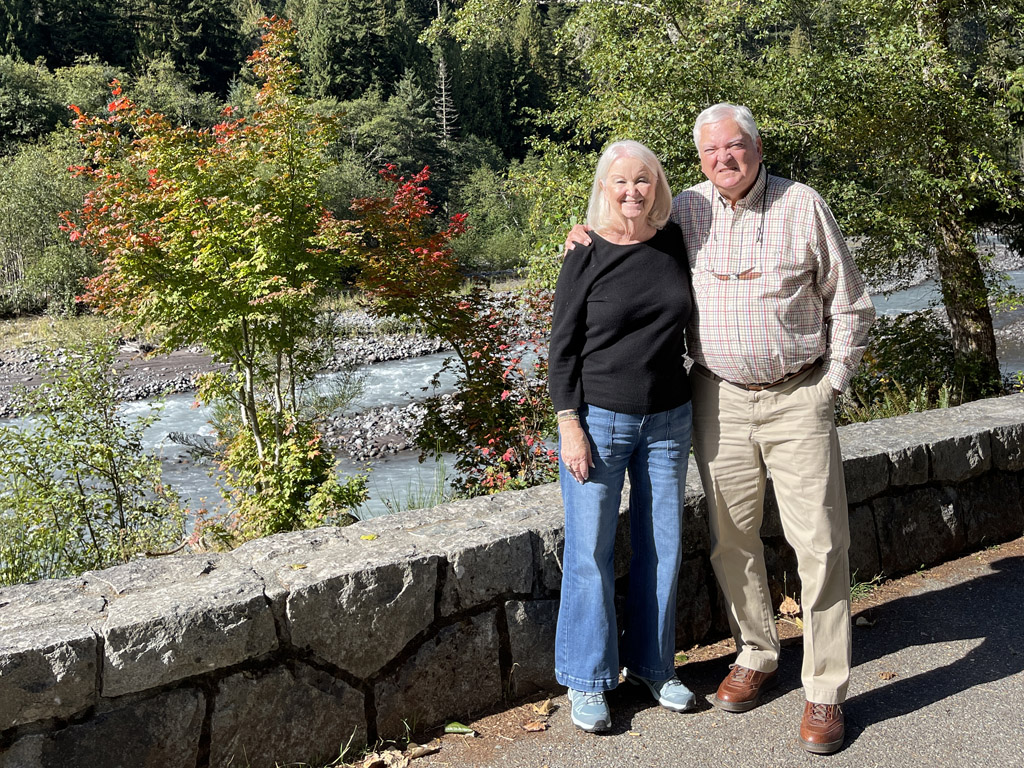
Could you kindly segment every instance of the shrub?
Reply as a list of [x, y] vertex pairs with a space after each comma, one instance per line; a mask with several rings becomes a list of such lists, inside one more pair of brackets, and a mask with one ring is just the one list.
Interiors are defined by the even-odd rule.
[[361, 199], [352, 204], [359, 221], [329, 221], [322, 240], [325, 246], [341, 249], [360, 272], [360, 282], [371, 301], [371, 312], [378, 316], [407, 316], [420, 322], [427, 333], [445, 341], [455, 352], [443, 365], [456, 373], [456, 392], [449, 403], [439, 397], [428, 398], [427, 415], [415, 440], [425, 454], [454, 453], [458, 490], [469, 495], [532, 485], [554, 478], [557, 455], [542, 441], [553, 422], [545, 386], [546, 362], [543, 335], [547, 306], [540, 296], [494, 295], [478, 286], [466, 287], [450, 242], [464, 231], [465, 215], [458, 213], [440, 233], [434, 229], [427, 168], [406, 181], [390, 165], [381, 174], [394, 188], [392, 196]]
[[962, 385], [954, 380], [954, 364], [953, 347], [949, 331], [931, 310], [890, 316], [879, 317], [873, 327], [863, 362], [851, 384], [849, 392], [840, 402], [840, 421], [859, 421], [869, 414], [897, 415], [902, 408], [904, 413], [931, 407], [928, 403], [958, 404]]
[[141, 437], [157, 416], [156, 408], [139, 420], [120, 415], [115, 394], [118, 382], [114, 345], [108, 343], [101, 345], [80, 345], [45, 353], [47, 381], [33, 390], [21, 390], [16, 397], [17, 407], [26, 416], [24, 424], [0, 428], [0, 584], [64, 577], [126, 561], [145, 553], [173, 548], [183, 535], [184, 515], [176, 494], [162, 483], [159, 458], [145, 455]]

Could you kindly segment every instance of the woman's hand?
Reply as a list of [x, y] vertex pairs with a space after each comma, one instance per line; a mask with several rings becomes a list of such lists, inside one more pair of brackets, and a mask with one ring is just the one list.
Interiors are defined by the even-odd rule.
[[561, 450], [560, 454], [561, 460], [571, 475], [581, 484], [589, 478], [589, 469], [594, 466], [591, 454], [589, 441], [578, 421], [574, 420], [568, 420], [559, 424]]

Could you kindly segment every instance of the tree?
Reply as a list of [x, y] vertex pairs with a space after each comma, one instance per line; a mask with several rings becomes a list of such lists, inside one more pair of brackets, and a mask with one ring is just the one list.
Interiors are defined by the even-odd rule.
[[434, 210], [427, 186], [428, 168], [408, 179], [398, 176], [393, 165], [381, 172], [393, 189], [392, 195], [363, 199], [352, 204], [358, 220], [331, 220], [322, 238], [326, 246], [343, 250], [360, 272], [360, 284], [371, 301], [371, 311], [380, 316], [405, 316], [417, 320], [430, 334], [444, 340], [455, 352], [443, 365], [457, 373], [456, 392], [450, 405], [439, 397], [428, 398], [427, 413], [415, 440], [424, 453], [454, 452], [462, 492], [472, 495], [530, 486], [553, 479], [557, 465], [556, 453], [546, 448], [542, 438], [550, 429], [552, 416], [546, 392], [545, 321], [547, 302], [524, 302], [517, 296], [492, 294], [475, 285], [467, 290], [450, 242], [464, 231], [465, 214], [455, 214], [445, 229], [437, 232], [430, 217]]
[[390, 21], [394, 15], [393, 4], [375, 0], [308, 0], [294, 4], [300, 35], [299, 46], [304, 66], [308, 73], [307, 85], [310, 93], [317, 98], [353, 99], [372, 86], [383, 87], [387, 92], [402, 71], [402, 67], [393, 56], [392, 47], [395, 43], [391, 36], [399, 37], [407, 32], [401, 28], [392, 28]]
[[[996, 6], [979, 2], [839, 0], [813, 6], [796, 0], [683, 2], [679, 1], [580, 3], [563, 30], [564, 37], [580, 44], [575, 63], [586, 79], [559, 97], [550, 123], [568, 134], [569, 144], [554, 151], [590, 162], [588, 154], [611, 138], [630, 137], [645, 142], [663, 159], [674, 189], [700, 179], [688, 132], [698, 111], [712, 103], [725, 100], [750, 105], [762, 126], [768, 168], [819, 188], [841, 219], [848, 236], [862, 238], [857, 258], [870, 274], [906, 274], [908, 265], [934, 256], [950, 325], [956, 363], [956, 386], [968, 399], [999, 390], [999, 377], [985, 275], [973, 237], [980, 227], [1007, 222], [1020, 207], [1021, 170], [1014, 140], [1019, 136], [1006, 100], [1021, 66], [1024, 7], [1018, 0]], [[452, 27], [457, 34], [477, 37], [498, 34], [498, 21], [526, 3], [503, 0], [467, 0]], [[622, 50], [633, 51], [629, 66], [623, 66]], [[563, 228], [570, 211], [562, 208]]]
[[323, 364], [324, 345], [317, 343], [325, 320], [318, 307], [323, 297], [337, 290], [343, 264], [338, 254], [311, 246], [324, 214], [316, 196], [334, 126], [308, 112], [308, 102], [297, 94], [299, 71], [292, 61], [294, 30], [288, 21], [267, 20], [261, 45], [249, 60], [254, 75], [262, 83], [255, 113], [245, 119], [231, 116], [209, 130], [173, 126], [163, 115], [142, 111], [115, 86], [108, 119], [82, 115], [76, 123], [91, 161], [76, 172], [94, 182], [80, 217], [66, 217], [71, 239], [105, 256], [101, 274], [88, 283], [87, 300], [126, 323], [159, 330], [162, 350], [200, 342], [229, 372], [209, 375], [199, 389], [203, 399], [230, 402], [234, 415], [221, 439], [224, 472], [239, 493], [233, 496], [244, 537], [337, 519], [364, 497], [363, 477], [339, 485], [331, 459], [303, 404], [303, 387]]
[[232, 78], [239, 74], [239, 63], [243, 55], [243, 40], [240, 22], [230, 0], [160, 0], [154, 3], [147, 0], [134, 0], [128, 5], [135, 32], [136, 58], [146, 62], [166, 55], [173, 61], [178, 72], [197, 84], [201, 90], [211, 91], [224, 95]]
[[55, 88], [52, 74], [43, 66], [30, 65], [8, 56], [0, 56], [0, 156], [13, 153], [20, 143], [31, 141], [53, 130], [65, 116], [66, 110], [60, 103]]
[[66, 169], [78, 156], [73, 140], [66, 131], [51, 134], [46, 143], [24, 145], [0, 170], [0, 307], [5, 312], [25, 312], [45, 310], [55, 315], [68, 314], [75, 310], [75, 298], [81, 289], [81, 279], [95, 275], [98, 266], [93, 255], [70, 243], [60, 230], [60, 214], [65, 211], [80, 209], [88, 187], [83, 180], [71, 178]]

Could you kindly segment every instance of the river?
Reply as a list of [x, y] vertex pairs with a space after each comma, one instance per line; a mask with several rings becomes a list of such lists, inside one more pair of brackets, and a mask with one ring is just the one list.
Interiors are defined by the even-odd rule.
[[[169, 434], [175, 432], [209, 435], [213, 432], [206, 407], [196, 407], [192, 395], [172, 395], [167, 398], [159, 420], [148, 429], [145, 438], [146, 448], [162, 458], [165, 481], [193, 508], [214, 508], [220, 505], [220, 495], [209, 473], [209, 462], [194, 460], [186, 449], [170, 441]], [[444, 470], [430, 461], [420, 464], [414, 451], [408, 451], [373, 462], [369, 480], [370, 500], [358, 511], [361, 517], [371, 517], [431, 500], [430, 492], [436, 489]], [[422, 397], [446, 355], [442, 353], [364, 366], [360, 371], [364, 378], [362, 395], [350, 406], [356, 411], [382, 406], [400, 406]], [[938, 306], [940, 299], [938, 288], [933, 280], [888, 295], [872, 297], [879, 314], [890, 315]], [[1024, 342], [1019, 334], [999, 338], [999, 353], [1002, 370], [1007, 373], [1024, 370]], [[1024, 320], [1024, 308], [997, 313], [994, 327], [1001, 329]], [[367, 470], [367, 464], [341, 458], [338, 467], [342, 475]], [[124, 412], [130, 415], [148, 412], [150, 401], [125, 403]], [[1006, 273], [1016, 290], [1024, 294], [1024, 269]], [[441, 377], [440, 391], [450, 391], [455, 380], [451, 373]], [[324, 374], [323, 381], [328, 384], [332, 374]]]

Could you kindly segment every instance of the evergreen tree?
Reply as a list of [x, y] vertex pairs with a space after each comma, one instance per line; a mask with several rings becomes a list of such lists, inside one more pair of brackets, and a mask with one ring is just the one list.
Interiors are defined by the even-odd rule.
[[137, 57], [145, 63], [166, 54], [171, 58], [178, 70], [202, 89], [226, 95], [230, 80], [241, 70], [245, 39], [231, 0], [132, 0], [134, 4], [131, 14], [137, 29]]
[[307, 0], [295, 8], [302, 13], [298, 20], [300, 53], [306, 75], [306, 87], [314, 98], [350, 99], [360, 95], [373, 85], [391, 86], [397, 70], [390, 54], [387, 20], [391, 17], [388, 5], [381, 0]]
[[27, 42], [25, 38], [26, 28], [31, 26], [31, 20], [27, 17], [28, 5], [26, 0], [0, 0], [0, 55], [15, 57], [21, 56], [23, 47]]
[[34, 51], [22, 51], [27, 60], [34, 60], [39, 57], [44, 58], [49, 67], [71, 67], [81, 56], [94, 56], [107, 63], [121, 67], [130, 66], [135, 50], [134, 35], [129, 16], [130, 6], [110, 0], [34, 0], [33, 17], [38, 43]]
[[448, 72], [443, 54], [438, 56], [437, 69], [437, 77], [434, 100], [435, 112], [441, 146], [448, 150], [458, 131], [458, 115], [452, 97], [452, 79]]

